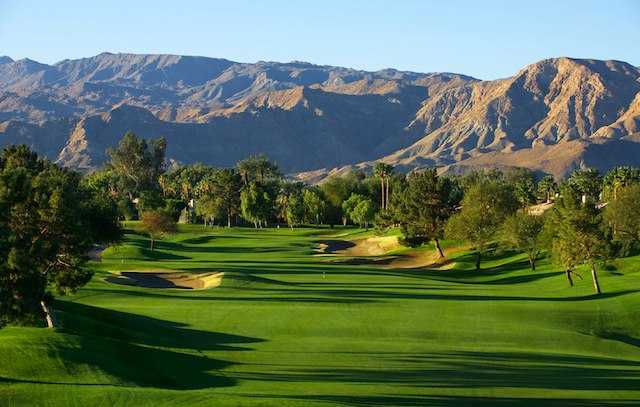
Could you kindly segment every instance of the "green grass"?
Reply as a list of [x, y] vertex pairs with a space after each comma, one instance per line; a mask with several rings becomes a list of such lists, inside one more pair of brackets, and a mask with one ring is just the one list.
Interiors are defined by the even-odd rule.
[[[333, 235], [368, 236], [362, 232], [345, 230], [211, 229], [204, 232], [202, 226], [186, 226], [174, 237], [158, 243], [156, 252], [147, 251], [147, 238], [129, 233], [124, 244], [106, 251], [93, 280], [76, 294], [56, 301], [57, 316], [63, 326], [57, 329], [10, 327], [0, 330], [0, 405], [141, 406], [210, 405], [221, 406], [362, 406], [529, 405], [566, 406], [639, 405], [640, 392], [640, 256], [618, 260], [614, 271], [600, 271], [603, 295], [595, 297], [587, 271], [572, 289], [561, 274], [544, 259], [534, 274], [528, 270], [525, 256], [515, 253], [497, 253], [483, 263], [484, 272], [473, 272], [473, 256], [462, 252], [453, 271], [389, 269], [368, 265], [329, 264], [312, 255], [314, 241]], [[211, 290], [148, 289], [110, 284], [103, 280], [111, 271], [154, 268], [226, 272], [222, 286]]]

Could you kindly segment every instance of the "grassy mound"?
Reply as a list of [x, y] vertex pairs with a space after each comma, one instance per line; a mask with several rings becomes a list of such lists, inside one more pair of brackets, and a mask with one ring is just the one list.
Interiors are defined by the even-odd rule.
[[[594, 296], [587, 273], [570, 289], [561, 273], [545, 259], [532, 274], [523, 255], [509, 252], [496, 253], [486, 260], [480, 273], [473, 272], [473, 256], [465, 251], [454, 253], [452, 269], [398, 268], [389, 265], [328, 263], [325, 257], [312, 256], [319, 240], [364, 238], [358, 231], [266, 229], [203, 230], [202, 226], [188, 226], [150, 252], [145, 236], [129, 234], [124, 244], [104, 251], [93, 280], [75, 295], [57, 300], [55, 307], [61, 327], [54, 329], [11, 327], [0, 330], [0, 405], [245, 406], [420, 406], [471, 405], [632, 406], [640, 402], [640, 257], [621, 258], [614, 269], [600, 272], [604, 295]], [[104, 279], [123, 271], [155, 269], [178, 270], [182, 273], [225, 273], [219, 288], [199, 290], [169, 290], [107, 283]]]

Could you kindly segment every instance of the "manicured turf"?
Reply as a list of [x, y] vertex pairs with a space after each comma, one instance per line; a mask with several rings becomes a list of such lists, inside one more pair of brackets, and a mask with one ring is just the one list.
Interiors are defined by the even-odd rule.
[[[56, 303], [61, 329], [11, 327], [0, 330], [0, 405], [145, 406], [175, 405], [232, 406], [346, 405], [351, 406], [537, 405], [565, 406], [640, 405], [640, 256], [616, 261], [616, 270], [601, 271], [602, 296], [594, 297], [588, 272], [570, 289], [561, 273], [544, 260], [533, 274], [520, 254], [498, 253], [485, 262], [481, 274], [472, 271], [473, 257], [462, 252], [453, 271], [387, 269], [375, 265], [324, 264], [325, 258], [312, 256], [314, 242], [341, 231], [272, 229], [256, 231], [248, 229], [209, 229], [190, 225], [149, 253], [146, 238], [130, 233], [122, 246], [108, 249], [92, 282], [76, 294]], [[110, 271], [160, 268], [199, 271], [225, 271], [222, 286], [210, 290], [148, 289], [111, 284], [103, 281]]]

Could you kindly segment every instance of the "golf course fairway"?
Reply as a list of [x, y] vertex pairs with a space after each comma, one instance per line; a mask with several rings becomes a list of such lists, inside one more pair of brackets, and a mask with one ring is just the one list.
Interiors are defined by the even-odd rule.
[[[54, 305], [58, 328], [10, 327], [0, 329], [0, 406], [477, 406], [527, 405], [534, 406], [640, 406], [640, 256], [619, 259], [599, 272], [603, 294], [595, 296], [588, 271], [580, 268], [575, 287], [570, 288], [562, 272], [545, 257], [532, 273], [523, 254], [499, 251], [484, 259], [482, 272], [473, 271], [473, 253], [457, 250], [447, 268], [395, 268], [372, 261], [349, 262], [335, 256], [314, 254], [322, 239], [347, 239], [364, 233], [349, 229], [226, 229], [187, 225], [149, 251], [147, 238], [130, 231], [121, 245], [106, 249], [90, 283], [73, 295], [58, 297]], [[218, 280], [200, 286], [207, 289], [151, 288], [114, 282], [120, 272], [141, 273], [149, 270], [201, 274]]]

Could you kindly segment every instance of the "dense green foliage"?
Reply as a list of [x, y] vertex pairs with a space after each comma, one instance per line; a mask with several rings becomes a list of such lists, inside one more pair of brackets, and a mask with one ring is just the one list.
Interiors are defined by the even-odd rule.
[[24, 146], [6, 148], [0, 156], [0, 327], [8, 322], [21, 323], [32, 323], [46, 316], [48, 324], [52, 324], [48, 308], [53, 298], [48, 289], [53, 288], [59, 295], [72, 292], [87, 283], [92, 275], [91, 269], [84, 267], [87, 260], [86, 254], [95, 244], [115, 242], [121, 235], [114, 203], [82, 186], [79, 174], [59, 167], [39, 157]]
[[531, 270], [535, 272], [535, 264], [544, 246], [543, 236], [544, 220], [542, 216], [529, 214], [525, 212], [520, 211], [507, 217], [504, 222], [501, 233], [503, 241], [510, 247], [514, 249], [527, 254]]
[[447, 236], [452, 239], [467, 241], [473, 246], [476, 252], [476, 270], [480, 270], [481, 255], [487, 248], [488, 244], [496, 239], [498, 231], [506, 217], [512, 214], [517, 210], [519, 203], [509, 184], [494, 180], [482, 178], [468, 188], [461, 203], [462, 209], [452, 216], [447, 225]]
[[455, 211], [461, 197], [458, 186], [451, 178], [439, 177], [435, 169], [431, 169], [415, 173], [407, 177], [406, 184], [394, 193], [387, 224], [399, 224], [403, 235], [403, 242], [410, 246], [419, 246], [434, 240], [439, 257], [445, 257], [438, 240], [443, 238], [445, 225], [449, 218]]
[[616, 188], [615, 198], [612, 199], [605, 208], [604, 215], [605, 222], [611, 229], [612, 234], [615, 240], [619, 242], [627, 249], [637, 247], [640, 242], [640, 183]]
[[559, 264], [563, 266], [570, 284], [573, 284], [571, 275], [579, 264], [589, 264], [595, 291], [599, 294], [601, 290], [597, 277], [596, 264], [609, 258], [611, 254], [611, 248], [602, 223], [602, 214], [591, 201], [583, 202], [572, 190], [571, 186], [567, 186], [562, 195], [561, 199], [557, 201], [549, 216], [549, 225], [552, 231], [546, 235], [551, 237], [552, 251]]

